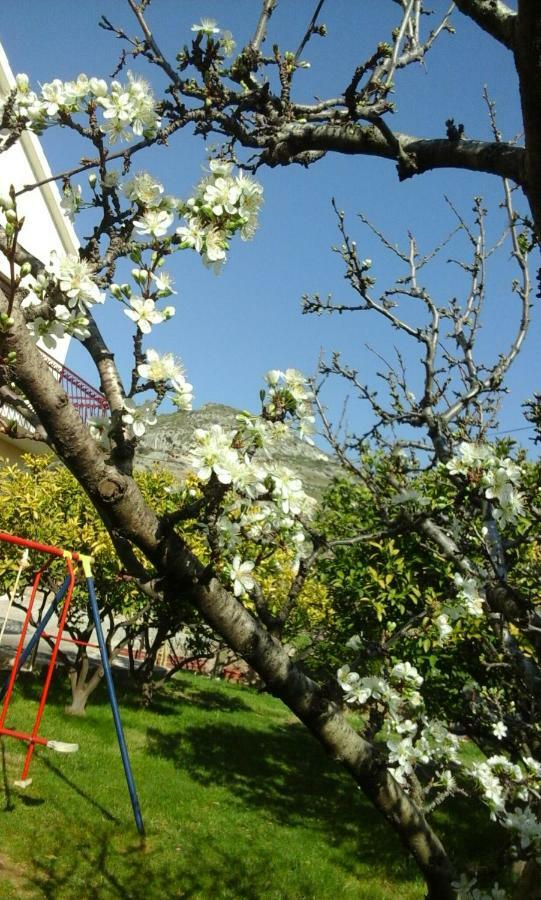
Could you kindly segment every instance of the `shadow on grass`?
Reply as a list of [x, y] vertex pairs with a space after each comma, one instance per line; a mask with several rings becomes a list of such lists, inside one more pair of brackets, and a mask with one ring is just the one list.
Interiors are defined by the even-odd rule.
[[62, 782], [88, 804], [93, 807], [108, 821], [120, 824], [120, 820], [116, 817], [93, 797], [72, 779], [68, 778], [57, 766], [44, 756], [39, 757], [39, 763], [49, 770], [52, 774]]
[[[254, 809], [281, 825], [309, 829], [322, 835], [330, 848], [348, 841], [352, 846], [351, 869], [359, 855], [365, 862], [390, 871], [397, 877], [410, 877], [416, 873], [415, 866], [409, 862], [394, 835], [376, 811], [364, 798], [355, 784], [337, 763], [332, 762], [306, 732], [302, 725], [276, 726], [270, 730], [257, 731], [241, 726], [212, 724], [172, 732], [165, 732], [155, 728], [147, 728], [147, 749], [149, 753], [172, 761], [176, 768], [185, 770], [192, 779], [208, 787], [224, 786], [240, 815], [243, 808]], [[341, 854], [341, 866], [349, 854]]]
[[476, 874], [483, 873], [501, 881], [505, 858], [509, 859], [510, 835], [508, 830], [490, 820], [487, 807], [474, 798], [453, 797], [434, 813], [433, 823], [449, 854], [453, 860], [459, 860], [459, 870]]
[[[32, 896], [52, 900], [71, 900], [75, 897], [90, 897], [94, 900], [111, 900], [116, 897], [131, 900], [164, 900], [170, 898], [234, 898], [241, 900], [260, 900], [263, 896], [279, 896], [262, 891], [265, 872], [273, 862], [270, 850], [267, 858], [262, 854], [257, 863], [262, 877], [261, 881], [245, 865], [233, 849], [231, 853], [218, 848], [207, 836], [202, 845], [183, 845], [181, 833], [176, 846], [168, 848], [168, 856], [164, 858], [163, 848], [157, 843], [153, 846], [134, 843], [128, 847], [117, 848], [116, 834], [106, 829], [91, 834], [85, 843], [69, 846], [69, 839], [48, 848], [46, 853], [36, 853], [31, 861], [34, 874], [29, 877], [27, 885], [33, 889]], [[316, 898], [315, 886], [309, 886], [304, 898]], [[288, 894], [287, 896], [301, 899], [300, 895]]]
[[[166, 689], [157, 690], [148, 708], [149, 713], [180, 716], [182, 702], [212, 710], [220, 710], [224, 712], [249, 712], [252, 708], [239, 696], [229, 695], [223, 690], [193, 687], [193, 676], [182, 679], [182, 673], [177, 673], [174, 684], [168, 685]], [[127, 670], [115, 669], [114, 674], [115, 689], [120, 707], [127, 709], [145, 709], [142, 699], [135, 688], [134, 683]], [[45, 674], [21, 672], [17, 678], [17, 691], [27, 700], [37, 702]], [[51, 684], [48, 703], [61, 706], [70, 703], [70, 694], [66, 671], [60, 668]], [[88, 707], [110, 705], [107, 689], [103, 680], [89, 699]], [[210, 682], [205, 678], [205, 684]], [[0, 686], [2, 682], [0, 674]]]
[[199, 690], [190, 686], [188, 686], [175, 695], [180, 698], [184, 699], [191, 704], [203, 708], [210, 710], [220, 710], [226, 712], [252, 712], [251, 707], [240, 697], [226, 695], [223, 691], [205, 689]]
[[2, 771], [2, 782], [5, 798], [5, 802], [2, 812], [12, 812], [15, 808], [12, 796], [12, 792], [7, 772], [5, 742], [3, 736], [0, 740], [1, 763]]

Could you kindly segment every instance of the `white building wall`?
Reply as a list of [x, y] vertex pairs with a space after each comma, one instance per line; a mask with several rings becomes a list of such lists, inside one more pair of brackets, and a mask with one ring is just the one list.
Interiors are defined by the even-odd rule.
[[[60, 205], [61, 196], [55, 182], [50, 182], [22, 195], [17, 202], [19, 213], [25, 216], [25, 223], [20, 236], [20, 242], [23, 248], [42, 261], [48, 262], [52, 250], [64, 255], [77, 252], [79, 244], [73, 227]], [[14, 146], [0, 156], [0, 194], [7, 195], [12, 184], [18, 190], [27, 185], [43, 181], [51, 177], [52, 173], [38, 138], [32, 132], [25, 132]], [[0, 94], [4, 96], [15, 86], [15, 80], [4, 51], [0, 44]], [[69, 343], [69, 337], [58, 343], [56, 350], [51, 353], [59, 362], [64, 362]], [[7, 274], [8, 270], [6, 260], [2, 257], [0, 261], [0, 271]]]
[[[20, 235], [21, 246], [38, 259], [48, 263], [52, 250], [61, 255], [77, 253], [79, 245], [76, 234], [71, 223], [60, 206], [61, 196], [56, 184], [52, 181], [22, 195], [17, 202], [19, 213], [25, 216], [25, 223]], [[34, 133], [24, 132], [16, 144], [0, 156], [0, 194], [7, 195], [12, 184], [18, 190], [27, 185], [51, 179], [52, 173], [38, 138]], [[14, 462], [23, 451], [43, 452], [41, 445], [28, 441], [26, 447], [0, 435], [0, 457]], [[0, 43], [0, 95], [5, 96], [15, 87], [15, 79], [4, 51]], [[70, 336], [57, 343], [56, 349], [47, 352], [61, 363], [65, 362]], [[7, 275], [9, 270], [6, 259], [0, 255], [0, 272]]]

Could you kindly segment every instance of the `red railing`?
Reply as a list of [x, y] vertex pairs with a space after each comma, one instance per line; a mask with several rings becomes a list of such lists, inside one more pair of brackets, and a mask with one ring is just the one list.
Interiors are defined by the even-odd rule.
[[44, 356], [50, 369], [57, 377], [62, 387], [69, 397], [70, 401], [77, 410], [81, 418], [85, 423], [91, 418], [105, 416], [109, 409], [108, 402], [102, 393], [66, 366], [60, 363], [48, 354], [42, 350]]

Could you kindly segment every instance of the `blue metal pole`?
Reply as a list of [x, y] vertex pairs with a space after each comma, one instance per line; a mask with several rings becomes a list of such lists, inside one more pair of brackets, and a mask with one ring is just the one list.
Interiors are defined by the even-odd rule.
[[[70, 575], [68, 575], [56, 593], [47, 611], [40, 622], [20, 657], [17, 673], [21, 670], [27, 660], [40, 639], [42, 634], [51, 618], [57, 610], [59, 605], [67, 591], [70, 581]], [[2, 700], [6, 692], [10, 677], [9, 675], [0, 690], [0, 700]]]
[[145, 831], [134, 780], [123, 730], [112, 676], [110, 663], [102, 629], [95, 590], [93, 577], [88, 575], [86, 579], [91, 611], [97, 636], [101, 659], [108, 690], [121, 756], [136, 824], [139, 834], [144, 835]]

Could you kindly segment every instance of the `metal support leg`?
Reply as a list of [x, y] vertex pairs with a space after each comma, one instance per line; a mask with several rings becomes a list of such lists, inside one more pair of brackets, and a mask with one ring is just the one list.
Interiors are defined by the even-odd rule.
[[86, 579], [91, 611], [96, 631], [103, 669], [106, 681], [123, 765], [136, 824], [139, 834], [144, 835], [145, 831], [134, 780], [123, 730], [111, 670], [108, 654], [103, 634], [95, 590], [93, 577], [87, 577]]

